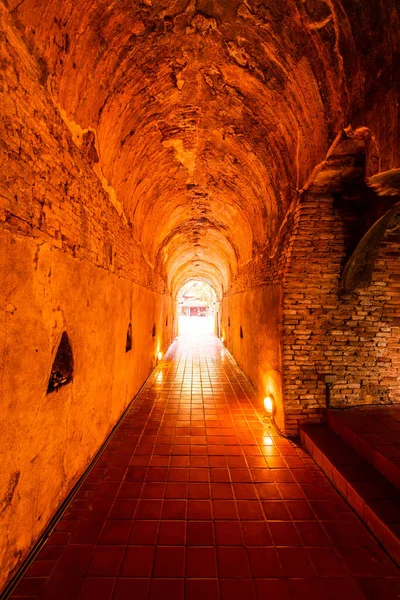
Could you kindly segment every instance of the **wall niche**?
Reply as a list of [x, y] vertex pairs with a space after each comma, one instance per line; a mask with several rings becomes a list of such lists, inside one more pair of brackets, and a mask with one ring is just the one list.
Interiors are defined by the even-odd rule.
[[126, 340], [126, 345], [125, 349], [127, 353], [128, 352], [132, 349], [132, 325], [130, 322], [127, 329]]
[[55, 391], [72, 381], [73, 375], [73, 355], [72, 350], [67, 332], [63, 332], [52, 367], [47, 389], [47, 394]]

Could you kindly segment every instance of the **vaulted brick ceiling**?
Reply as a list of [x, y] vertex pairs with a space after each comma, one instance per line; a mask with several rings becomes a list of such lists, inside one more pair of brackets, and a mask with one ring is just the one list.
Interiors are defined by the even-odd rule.
[[[391, 10], [380, 9], [380, 2], [372, 2], [376, 16], [360, 3], [316, 0], [189, 0], [106, 0], [26, 0], [8, 2], [42, 68], [42, 78], [72, 129], [94, 130], [102, 175], [113, 190], [149, 263], [163, 269], [173, 290], [190, 276], [200, 275], [225, 288], [231, 276], [263, 247], [272, 247], [289, 205], [314, 168], [323, 159], [336, 133], [353, 119], [357, 120], [369, 88], [367, 73], [382, 54], [390, 56], [390, 41], [382, 32]], [[371, 24], [378, 16], [381, 30], [372, 32]], [[388, 76], [376, 70], [375, 79]], [[358, 19], [349, 13], [358, 9]], [[374, 40], [376, 56], [370, 49]]]

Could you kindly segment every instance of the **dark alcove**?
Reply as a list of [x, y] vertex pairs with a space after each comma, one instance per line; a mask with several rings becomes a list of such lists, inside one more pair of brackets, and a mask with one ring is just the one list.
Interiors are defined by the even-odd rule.
[[130, 322], [127, 329], [126, 340], [126, 352], [130, 351], [132, 348], [132, 326]]
[[47, 394], [57, 390], [71, 381], [73, 376], [73, 355], [72, 350], [67, 333], [63, 332], [52, 367], [47, 390]]

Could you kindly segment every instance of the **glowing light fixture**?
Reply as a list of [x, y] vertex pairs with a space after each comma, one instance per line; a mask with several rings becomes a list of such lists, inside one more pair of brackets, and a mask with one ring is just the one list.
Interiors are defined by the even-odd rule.
[[274, 410], [274, 401], [272, 396], [270, 395], [269, 395], [264, 398], [264, 408], [267, 414], [272, 414]]
[[160, 352], [158, 352], [157, 357], [159, 361], [163, 358], [163, 354], [160, 350]]
[[221, 338], [220, 337], [222, 343], [224, 343], [225, 339], [223, 335]]

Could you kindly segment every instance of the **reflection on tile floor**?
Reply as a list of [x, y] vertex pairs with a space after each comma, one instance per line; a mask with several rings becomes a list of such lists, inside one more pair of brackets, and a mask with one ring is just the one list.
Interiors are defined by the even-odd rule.
[[280, 436], [263, 421], [256, 395], [239, 369], [215, 336], [207, 335], [191, 339], [180, 337], [142, 389], [110, 442], [70, 504], [62, 519], [14, 592], [12, 598], [72, 600], [163, 600], [215, 600], [287, 600], [291, 599], [324, 600], [393, 600], [400, 597], [400, 572], [304, 450]]

